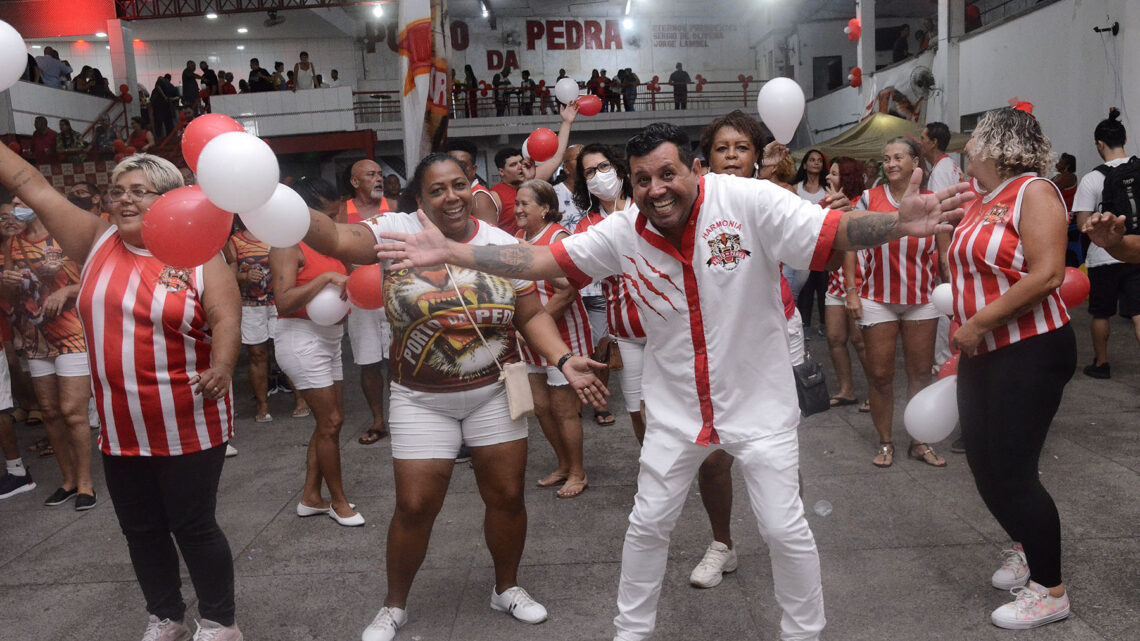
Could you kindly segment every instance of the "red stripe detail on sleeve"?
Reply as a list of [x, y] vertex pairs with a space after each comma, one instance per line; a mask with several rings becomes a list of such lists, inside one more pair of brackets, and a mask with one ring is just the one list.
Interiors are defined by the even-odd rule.
[[574, 287], [580, 289], [590, 283], [592, 279], [577, 267], [563, 246], [563, 241], [561, 240], [550, 245], [550, 249], [556, 262], [566, 275]]
[[810, 266], [811, 270], [822, 271], [830, 259], [838, 228], [843, 212], [838, 210], [829, 210], [826, 216], [817, 241]]

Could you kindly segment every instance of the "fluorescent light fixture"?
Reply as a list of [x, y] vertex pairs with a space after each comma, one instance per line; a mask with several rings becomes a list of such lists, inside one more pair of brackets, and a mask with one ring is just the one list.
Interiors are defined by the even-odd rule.
[[484, 2], [480, 2], [481, 8], [481, 13], [483, 18], [489, 18], [490, 14], [487, 6]]
[[240, 27], [237, 29], [237, 33], [242, 34], [248, 33], [248, 28], [244, 27]]
[[622, 20], [622, 27], [627, 30], [633, 29], [634, 23], [632, 18], [627, 17]]
[[627, 0], [626, 2], [624, 14], [626, 16], [630, 15], [631, 11], [632, 0]]
[[103, 32], [98, 32], [94, 34], [94, 36], [99, 38], [103, 38], [107, 37], [107, 33]]
[[383, 7], [380, 3], [373, 6], [372, 11], [373, 16], [379, 18], [383, 16]]
[[31, 45], [31, 48], [34, 49], [41, 49], [42, 47], [42, 45]]
[[215, 20], [218, 18], [218, 14], [214, 12], [209, 12], [205, 14], [206, 19], [211, 20]]
[[237, 45], [236, 49], [239, 50], [244, 50], [246, 46], [242, 45]]

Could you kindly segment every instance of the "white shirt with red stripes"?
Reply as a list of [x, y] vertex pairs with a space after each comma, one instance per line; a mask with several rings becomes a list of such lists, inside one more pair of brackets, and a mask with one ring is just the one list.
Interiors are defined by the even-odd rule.
[[[625, 274], [616, 274], [600, 280], [602, 295], [605, 297], [608, 329], [609, 335], [620, 338], [640, 339], [646, 336], [640, 314], [634, 300], [635, 296], [643, 298], [645, 294], [637, 280]], [[596, 211], [591, 211], [581, 219], [575, 228], [574, 234], [582, 233], [618, 212], [606, 215]], [[627, 211], [636, 217], [638, 210], [636, 204], [630, 202]]]
[[102, 424], [100, 440], [102, 453], [115, 456], [172, 456], [192, 453], [223, 445], [233, 436], [232, 391], [216, 401], [194, 393], [192, 380], [211, 366], [211, 332], [201, 300], [204, 287], [203, 268], [183, 269], [164, 265], [145, 250], [125, 244], [113, 226], [97, 240], [82, 271], [77, 304], [87, 341], [94, 398]]
[[798, 269], [821, 268], [828, 261], [842, 212], [824, 210], [769, 182], [711, 173], [700, 179], [700, 191], [685, 229], [680, 252], [634, 209], [616, 212], [583, 233], [573, 235], [550, 246], [556, 260], [575, 286], [613, 273], [638, 284], [641, 294], [634, 299], [647, 333], [643, 387], [649, 426], [670, 430], [695, 443], [740, 442], [797, 428], [800, 416], [786, 335], [787, 322], [780, 296], [780, 261]]
[[[828, 287], [825, 294], [841, 298], [846, 298], [846, 291], [845, 268], [841, 266], [829, 274]], [[856, 257], [856, 262], [855, 287], [860, 287], [863, 281], [863, 274], [865, 269], [866, 255], [863, 251], [854, 252]]]
[[[951, 273], [955, 320], [963, 323], [1001, 296], [1029, 272], [1019, 234], [1024, 193], [1028, 185], [1035, 180], [1044, 180], [1056, 189], [1052, 182], [1030, 172], [1009, 179], [989, 193], [974, 200], [966, 208], [966, 214], [956, 227], [949, 251], [949, 264]], [[1031, 310], [1018, 318], [986, 334], [978, 347], [979, 353], [986, 353], [1025, 339], [1057, 329], [1069, 322], [1069, 315], [1057, 289], [1052, 292]], [[1058, 220], [1057, 225], [1065, 225], [1065, 220]]]
[[[588, 357], [592, 352], [591, 329], [585, 307], [576, 290], [573, 300], [566, 306], [562, 315], [554, 320], [562, 338], [573, 354]], [[547, 246], [560, 236], [564, 237], [570, 234], [558, 223], [548, 223], [533, 240], [523, 238], [531, 244], [538, 246]], [[520, 335], [519, 345], [524, 361], [530, 364], [546, 366], [551, 365], [544, 357], [530, 349]], [[553, 295], [559, 291], [552, 283], [545, 281], [535, 281], [537, 295], [544, 308]], [[520, 235], [526, 234], [520, 230]]]
[[[935, 285], [937, 257], [936, 241], [933, 237], [917, 238], [907, 236], [874, 248], [863, 250], [865, 265], [863, 274], [864, 280], [859, 292], [861, 298], [886, 304], [911, 305], [927, 303]], [[864, 192], [855, 209], [877, 212], [892, 212], [898, 210], [898, 204], [890, 193], [889, 186], [884, 184]]]

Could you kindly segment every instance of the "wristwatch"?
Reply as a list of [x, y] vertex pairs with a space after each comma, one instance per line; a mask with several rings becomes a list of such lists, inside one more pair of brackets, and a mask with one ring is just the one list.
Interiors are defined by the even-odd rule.
[[572, 353], [568, 352], [559, 359], [557, 363], [557, 368], [560, 372], [564, 365], [573, 355]]

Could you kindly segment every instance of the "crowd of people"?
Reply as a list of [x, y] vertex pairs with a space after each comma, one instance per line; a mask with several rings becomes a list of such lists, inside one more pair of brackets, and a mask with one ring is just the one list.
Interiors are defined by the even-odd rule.
[[[490, 606], [528, 624], [543, 622], [548, 610], [520, 585], [519, 566], [526, 535], [527, 422], [512, 409], [510, 365], [523, 362], [534, 412], [557, 463], [530, 480], [568, 500], [589, 489], [582, 420], [613, 424], [606, 377], [615, 371], [641, 452], [638, 487], [623, 548], [615, 640], [640, 641], [652, 635], [672, 530], [693, 479], [697, 478], [713, 536], [689, 582], [711, 589], [740, 564], [732, 539], [732, 466], [742, 472], [756, 523], [769, 549], [783, 638], [818, 639], [825, 624], [819, 556], [801, 504], [797, 436], [800, 415], [793, 369], [805, 362], [813, 308], [818, 307], [838, 385], [830, 406], [859, 405], [849, 343], [868, 381], [866, 410], [878, 436], [869, 463], [882, 469], [894, 465], [895, 351], [901, 341], [908, 399], [927, 386], [940, 363], [957, 355], [960, 444], [981, 497], [1011, 540], [989, 582], [1016, 595], [990, 615], [995, 626], [1026, 629], [1068, 616], [1057, 509], [1037, 475], [1037, 460], [1077, 358], [1069, 314], [1057, 291], [1065, 266], [1070, 211], [1121, 266], [1093, 277], [1093, 318], [1135, 314], [1131, 269], [1139, 253], [1122, 233], [1132, 221], [1100, 214], [1124, 171], [1135, 171], [1115, 114], [1093, 134], [1106, 164], [1076, 182], [1071, 159], [1058, 162], [1056, 185], [1043, 176], [1053, 165], [1050, 144], [1033, 115], [1011, 107], [986, 114], [965, 148], [971, 184], [947, 153], [951, 130], [928, 122], [919, 138], [890, 139], [874, 162], [807, 151], [799, 166], [756, 120], [737, 110], [711, 121], [697, 144], [671, 124], [650, 124], [624, 145], [572, 143], [578, 101], [561, 106], [557, 153], [541, 164], [509, 146], [493, 154], [499, 182], [490, 187], [477, 176], [478, 145], [454, 138], [416, 165], [405, 188], [369, 159], [350, 167], [347, 197], [318, 177], [301, 177], [292, 185], [310, 207], [310, 231], [297, 247], [271, 248], [238, 224], [223, 254], [195, 270], [167, 267], [147, 253], [140, 222], [159, 195], [185, 184], [193, 175], [141, 150], [118, 164], [103, 198], [92, 184], [75, 185], [65, 197], [7, 149], [0, 149], [0, 235], [6, 262], [0, 281], [0, 307], [11, 328], [11, 376], [0, 376], [0, 405], [14, 406], [23, 362], [64, 481], [45, 504], [94, 508], [88, 403], [92, 390], [106, 483], [146, 601], [148, 639], [190, 636], [177, 578], [180, 550], [199, 596], [199, 639], [238, 640], [232, 556], [214, 515], [221, 468], [233, 435], [232, 379], [240, 348], [246, 345], [257, 423], [273, 421], [267, 402], [275, 360], [295, 398], [292, 416], [314, 420], [297, 517], [327, 516], [342, 527], [362, 526], [366, 519], [346, 494], [339, 451], [345, 401], [341, 341], [347, 332], [372, 420], [358, 442], [390, 441], [397, 499], [387, 527], [387, 595], [361, 639], [391, 641], [408, 619], [410, 597], [457, 460], [470, 457], [485, 508], [484, 531], [494, 567]], [[327, 288], [343, 294], [351, 273], [379, 262], [385, 268], [381, 310], [353, 307], [344, 322], [327, 327], [310, 320], [305, 307]], [[34, 489], [8, 414], [0, 414], [0, 440], [7, 462], [0, 500]], [[907, 457], [937, 468], [948, 464], [931, 443], [911, 441]], [[955, 325], [930, 302], [939, 282], [952, 285]], [[1108, 376], [1107, 355], [1100, 352], [1086, 374]], [[1108, 333], [1094, 322], [1094, 346]]]

